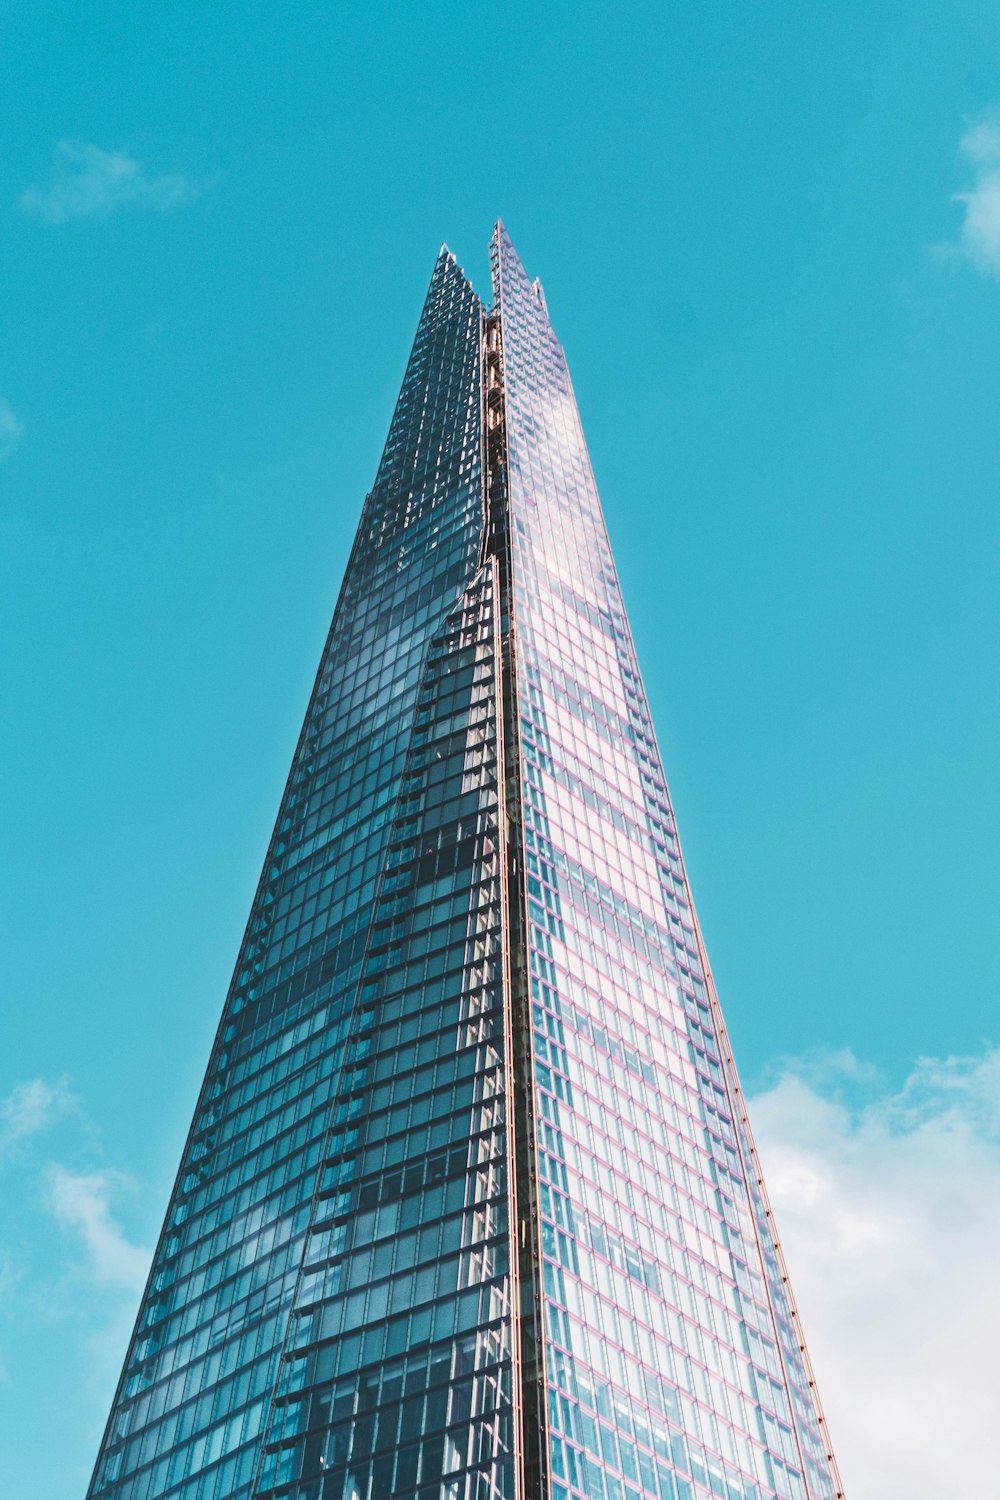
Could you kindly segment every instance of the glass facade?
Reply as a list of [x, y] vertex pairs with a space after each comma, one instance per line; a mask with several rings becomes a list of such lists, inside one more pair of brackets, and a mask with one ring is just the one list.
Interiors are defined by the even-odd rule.
[[689, 891], [668, 796], [566, 365], [541, 294], [498, 225], [493, 244], [494, 307], [487, 312], [447, 250], [436, 265], [382, 460], [367, 500], [92, 1483], [90, 1500], [389, 1500], [706, 1500], [834, 1500], [841, 1494]]
[[765, 1208], [749, 1192], [756, 1184], [705, 969], [671, 808], [563, 352], [551, 329], [541, 288], [529, 281], [502, 227], [494, 238], [494, 287], [502, 338], [528, 916], [549, 1435], [552, 1493], [615, 1500], [642, 1495], [678, 1500], [711, 1494], [734, 1500], [834, 1500], [837, 1488], [787, 1305]]

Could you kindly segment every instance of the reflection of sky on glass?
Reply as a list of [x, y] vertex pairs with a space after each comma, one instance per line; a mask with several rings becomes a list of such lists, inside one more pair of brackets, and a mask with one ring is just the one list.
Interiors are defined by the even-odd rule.
[[[146, 1500], [207, 1494], [369, 1497], [422, 1493], [430, 1500], [509, 1500], [514, 1482], [508, 1140], [526, 1154], [505, 1054], [512, 999], [504, 996], [505, 873], [497, 731], [501, 562], [482, 556], [481, 305], [452, 258], [440, 256], [381, 466], [364, 514], [113, 1414], [92, 1500]], [[670, 807], [568, 375], [540, 297], [501, 233], [496, 262], [502, 320], [531, 981], [551, 1472], [555, 1498], [691, 1500], [831, 1500], [833, 1492], [761, 1202], [748, 1195], [739, 1139]]]
[[545, 1276], [552, 1470], [557, 1496], [571, 1489], [596, 1500], [644, 1493], [673, 1500], [712, 1494], [735, 1500], [828, 1500], [835, 1493], [793, 1334], [770, 1310], [758, 1237], [767, 1233], [749, 1202], [669, 804], [566, 367], [539, 295], [501, 231], [494, 253], [502, 313], [518, 640]]
[[482, 516], [480, 453], [480, 303], [450, 256], [439, 258], [378, 476], [366, 507], [285, 796], [91, 1493], [95, 1500], [241, 1498], [293, 1484], [341, 1497], [414, 1492], [417, 1484], [506, 1496], [511, 1490], [509, 1286], [495, 668], [494, 569], [477, 569]]

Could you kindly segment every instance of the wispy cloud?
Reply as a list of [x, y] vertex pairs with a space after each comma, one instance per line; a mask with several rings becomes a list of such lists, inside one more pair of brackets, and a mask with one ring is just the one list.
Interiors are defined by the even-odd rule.
[[0, 1104], [0, 1156], [4, 1155], [26, 1138], [44, 1130], [66, 1114], [74, 1107], [75, 1101], [64, 1077], [50, 1083], [39, 1076], [16, 1086]]
[[[996, 1478], [988, 1445], [970, 1442], [969, 1433], [990, 1431], [995, 1416], [993, 1348], [1000, 1333], [1000, 1284], [995, 1271], [1000, 1232], [1000, 1052], [990, 1051], [977, 1059], [923, 1060], [900, 1091], [873, 1098], [871, 1078], [848, 1057], [819, 1070], [792, 1064], [750, 1105], [763, 1161], [847, 1489], [853, 1500], [930, 1500], [943, 1494], [988, 1493]], [[869, 1097], [860, 1106], [844, 1102], [860, 1091]]]
[[50, 1205], [60, 1223], [78, 1236], [85, 1258], [80, 1270], [90, 1279], [104, 1286], [119, 1286], [137, 1291], [142, 1289], [149, 1269], [150, 1253], [129, 1241], [112, 1213], [111, 1204], [115, 1194], [132, 1187], [131, 1181], [123, 1174], [110, 1170], [100, 1170], [78, 1173], [59, 1165], [49, 1168], [48, 1183]]
[[951, 247], [983, 272], [1000, 279], [1000, 108], [994, 107], [969, 125], [960, 141], [960, 151], [971, 169], [973, 180], [970, 188], [954, 195], [954, 200], [964, 206], [964, 220], [959, 231], [957, 244]]
[[55, 225], [76, 218], [106, 217], [125, 205], [161, 212], [172, 209], [192, 199], [200, 190], [200, 185], [183, 175], [150, 173], [137, 159], [119, 152], [108, 152], [95, 145], [77, 140], [63, 140], [56, 148], [49, 172], [44, 180], [26, 189], [20, 199], [23, 212]]
[[23, 423], [15, 414], [6, 401], [0, 398], [0, 459], [4, 458], [15, 448], [23, 433]]

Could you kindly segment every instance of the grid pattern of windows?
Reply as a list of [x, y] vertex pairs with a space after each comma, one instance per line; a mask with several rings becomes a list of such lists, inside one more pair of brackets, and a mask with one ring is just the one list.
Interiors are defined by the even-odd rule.
[[421, 1495], [429, 1500], [502, 1500], [512, 1494], [509, 1237], [502, 941], [501, 836], [498, 808], [497, 672], [494, 568], [486, 567], [430, 650], [361, 977], [360, 998], [349, 1043], [351, 1076], [342, 1078], [313, 1212], [256, 1494], [320, 1499]]
[[371, 1064], [356, 1033], [359, 981], [430, 641], [477, 571], [482, 524], [480, 429], [481, 305], [450, 255], [442, 251], [433, 275], [383, 456], [357, 535], [166, 1220], [90, 1491], [93, 1500], [222, 1500], [250, 1495], [304, 1251], [314, 1196], [329, 1176], [331, 1101], [341, 1092], [352, 1097]]
[[501, 323], [518, 668], [540, 1204], [544, 1268], [550, 1459], [555, 1500], [569, 1492], [593, 1500], [708, 1500], [833, 1500], [835, 1490], [762, 1204], [748, 1192], [747, 1161], [701, 961], [698, 938], [669, 803], [564, 356], [549, 323], [541, 288], [530, 282], [500, 225], [493, 246], [494, 283]]
[[492, 245], [496, 307], [489, 317], [447, 250], [438, 258], [375, 484], [367, 499], [90, 1491], [90, 1500], [732, 1500], [839, 1500], [682, 865], [676, 831], [567, 370], [543, 303], [499, 225]]

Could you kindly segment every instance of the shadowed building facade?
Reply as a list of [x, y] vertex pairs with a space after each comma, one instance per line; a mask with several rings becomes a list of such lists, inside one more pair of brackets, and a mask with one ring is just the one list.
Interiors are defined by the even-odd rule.
[[89, 1493], [92, 1500], [571, 1500], [835, 1500], [841, 1492], [711, 979], [564, 356], [543, 300], [499, 224], [492, 243], [494, 305], [487, 311], [447, 250], [437, 261], [377, 477], [364, 509]]

